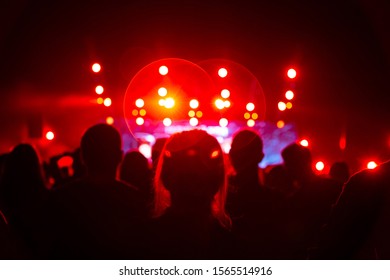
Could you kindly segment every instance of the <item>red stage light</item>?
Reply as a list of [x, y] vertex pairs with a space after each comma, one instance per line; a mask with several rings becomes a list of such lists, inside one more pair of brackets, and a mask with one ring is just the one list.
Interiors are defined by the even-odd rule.
[[255, 109], [255, 105], [252, 103], [247, 103], [246, 108], [248, 111], [253, 111]]
[[376, 162], [374, 161], [369, 161], [367, 164], [367, 168], [370, 169], [374, 169], [378, 166]]
[[94, 63], [91, 68], [92, 68], [92, 71], [96, 73], [100, 72], [101, 70], [101, 65], [98, 63]]
[[193, 109], [195, 109], [199, 107], [199, 101], [195, 99], [192, 99], [189, 103], [190, 107]]
[[104, 88], [100, 85], [98, 85], [97, 87], [96, 85], [95, 91], [98, 95], [102, 94], [104, 92]]
[[316, 168], [316, 170], [321, 171], [323, 171], [325, 167], [324, 163], [322, 161], [318, 161], [315, 166]]
[[226, 99], [227, 98], [231, 97], [230, 96], [230, 91], [227, 89], [223, 89], [221, 92], [221, 97]]
[[278, 108], [281, 112], [282, 111], [286, 110], [287, 106], [285, 102], [281, 101], [278, 103]]
[[135, 104], [138, 108], [142, 108], [144, 105], [145, 104], [143, 99], [140, 98], [136, 100]]
[[103, 103], [104, 103], [105, 106], [108, 107], [112, 105], [112, 100], [109, 98], [105, 98]]
[[285, 93], [286, 100], [287, 99], [288, 100], [292, 100], [294, 98], [294, 94], [293, 91], [289, 90]]
[[296, 77], [297, 74], [295, 69], [292, 68], [287, 71], [287, 76], [291, 79], [297, 78]]
[[114, 118], [110, 116], [106, 118], [106, 123], [110, 125], [112, 125], [114, 122]]
[[167, 95], [168, 92], [166, 88], [164, 87], [162, 87], [158, 89], [158, 92], [159, 96], [163, 97]]
[[309, 145], [309, 144], [308, 140], [304, 139], [303, 138], [300, 142], [300, 145], [306, 147], [310, 146]]
[[50, 141], [54, 139], [55, 136], [53, 132], [52, 131], [48, 131], [46, 134], [46, 139]]
[[160, 66], [159, 69], [159, 73], [164, 76], [165, 75], [169, 74], [168, 73], [168, 67], [164, 65], [162, 66]]
[[221, 68], [218, 70], [218, 74], [221, 78], [225, 78], [226, 77], [228, 73], [227, 69], [223, 68]]
[[222, 127], [226, 127], [228, 124], [228, 120], [225, 118], [221, 118], [219, 121], [219, 125]]

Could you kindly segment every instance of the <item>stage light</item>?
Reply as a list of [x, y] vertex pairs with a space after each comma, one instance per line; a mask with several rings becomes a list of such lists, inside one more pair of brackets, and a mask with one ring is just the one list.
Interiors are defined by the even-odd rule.
[[224, 102], [224, 101], [220, 99], [216, 99], [215, 102], [215, 106], [219, 109], [221, 110], [225, 107]]
[[168, 98], [165, 100], [165, 104], [164, 106], [168, 109], [173, 108], [175, 104], [175, 102], [173, 98]]
[[281, 112], [282, 111], [286, 110], [286, 106], [287, 107], [285, 102], [280, 101], [278, 104], [278, 108]]
[[225, 78], [226, 77], [228, 73], [227, 69], [223, 68], [221, 68], [218, 70], [218, 74], [221, 78]]
[[150, 145], [146, 143], [144, 143], [140, 145], [138, 149], [140, 153], [142, 153], [146, 158], [150, 159], [151, 157], [152, 149]]
[[104, 92], [104, 88], [100, 85], [98, 85], [97, 87], [96, 85], [95, 91], [98, 95], [102, 94]]
[[290, 79], [294, 79], [295, 78], [297, 74], [295, 69], [292, 68], [287, 71], [287, 75]]
[[146, 110], [145, 109], [141, 109], [139, 112], [140, 116], [145, 116], [146, 114]]
[[161, 106], [165, 106], [165, 102], [166, 103], [165, 99], [160, 99], [158, 102], [159, 105]]
[[318, 161], [315, 166], [316, 170], [321, 171], [323, 171], [325, 167], [324, 163], [322, 161]]
[[196, 118], [191, 118], [189, 121], [190, 125], [193, 126], [197, 126], [198, 124], [198, 119]]
[[98, 97], [100, 98], [97, 98], [97, 104], [100, 104], [98, 105], [103, 104], [104, 100], [102, 97]]
[[109, 98], [105, 98], [103, 103], [104, 103], [105, 106], [108, 107], [112, 105], [112, 100]]
[[164, 126], [167, 126], [165, 127], [170, 126], [172, 125], [172, 120], [169, 118], [164, 118], [163, 122]]
[[201, 111], [197, 111], [196, 114], [197, 117], [200, 118], [203, 116], [203, 112]]
[[136, 124], [140, 126], [144, 124], [144, 119], [142, 117], [138, 117], [136, 120]]
[[280, 129], [284, 127], [285, 125], [284, 121], [280, 120], [277, 122], [277, 127]]
[[192, 99], [189, 103], [190, 107], [193, 109], [195, 109], [199, 107], [199, 101], [195, 99]]
[[188, 116], [191, 118], [195, 116], [195, 111], [191, 110], [188, 112]]
[[286, 99], [288, 100], [292, 100], [294, 97], [294, 93], [290, 90], [288, 90], [285, 94]]
[[245, 120], [246, 119], [249, 119], [251, 115], [249, 114], [251, 113], [246, 112], [244, 115]]
[[159, 73], [164, 76], [165, 75], [169, 74], [168, 73], [168, 67], [163, 65], [164, 66], [160, 66], [159, 69]]
[[300, 145], [306, 147], [310, 146], [309, 145], [309, 144], [308, 140], [304, 139], [300, 141]]
[[228, 124], [228, 120], [225, 118], [221, 118], [219, 121], [219, 125], [222, 127], [226, 127]]
[[231, 106], [231, 102], [229, 100], [225, 100], [224, 102], [224, 106], [225, 108], [229, 108]]
[[98, 63], [94, 63], [92, 66], [92, 71], [96, 73], [100, 72], [101, 70], [101, 65]]
[[114, 118], [110, 116], [106, 118], [106, 123], [110, 125], [112, 125], [114, 122]]
[[54, 139], [55, 136], [53, 132], [52, 131], [48, 131], [46, 134], [46, 139], [50, 141]]
[[249, 112], [253, 111], [255, 109], [255, 105], [252, 103], [247, 103], [246, 108]]
[[252, 119], [257, 120], [258, 118], [258, 114], [256, 113], [252, 113]]
[[367, 163], [367, 168], [370, 169], [374, 169], [378, 166], [376, 162], [375, 161], [371, 161]]
[[133, 116], [137, 116], [138, 115], [138, 111], [139, 110], [136, 109], [132, 110], [132, 114]]
[[292, 107], [292, 103], [291, 102], [287, 102], [286, 105], [286, 106], [287, 109], [291, 109]]
[[136, 100], [135, 104], [138, 108], [142, 108], [144, 105], [145, 104], [143, 99], [140, 98]]
[[158, 92], [159, 96], [163, 97], [167, 95], [168, 92], [166, 88], [164, 87], [162, 87], [158, 89]]
[[251, 119], [250, 118], [247, 122], [247, 126], [249, 127], [253, 127], [255, 125], [255, 121]]
[[225, 99], [230, 97], [230, 91], [226, 89], [223, 89], [221, 92], [221, 97], [224, 98], [225, 98]]

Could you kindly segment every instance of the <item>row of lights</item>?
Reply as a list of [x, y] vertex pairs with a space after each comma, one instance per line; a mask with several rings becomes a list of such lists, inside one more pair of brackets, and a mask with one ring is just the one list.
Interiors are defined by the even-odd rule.
[[[277, 105], [278, 106], [278, 110], [282, 112], [286, 110], [292, 109], [293, 105], [291, 101], [292, 101], [295, 95], [293, 91], [290, 89], [286, 91], [284, 96], [286, 100], [282, 101], [279, 101]], [[287, 77], [292, 80], [296, 78], [297, 77], [297, 73], [295, 69], [294, 68], [290, 68], [287, 72]], [[283, 128], [285, 124], [285, 123], [283, 120], [279, 120], [276, 125], [277, 125], [278, 128]]]
[[[96, 101], [98, 103], [96, 104], [107, 106], [105, 107], [109, 107], [112, 105], [112, 101], [111, 98], [108, 97], [104, 98], [101, 96], [104, 92], [105, 91], [103, 86], [99, 84], [95, 88], [95, 93], [99, 96]], [[102, 68], [100, 64], [98, 63], [94, 63], [91, 68], [93, 72], [97, 74], [101, 72]], [[110, 125], [112, 125], [114, 122], [114, 118], [110, 116], [106, 117], [106, 123]]]

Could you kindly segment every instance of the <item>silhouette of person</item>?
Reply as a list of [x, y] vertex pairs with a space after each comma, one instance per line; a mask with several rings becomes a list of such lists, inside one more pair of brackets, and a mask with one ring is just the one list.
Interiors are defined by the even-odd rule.
[[341, 161], [343, 162], [337, 162], [333, 163], [330, 169], [329, 174], [330, 178], [342, 184], [343, 184], [349, 180], [350, 174], [349, 168], [347, 164], [348, 163]]
[[136, 187], [116, 180], [117, 168], [122, 159], [121, 140], [119, 132], [112, 126], [104, 124], [98, 124], [89, 128], [82, 137], [80, 146], [82, 158], [87, 170], [87, 177], [60, 187], [52, 192], [52, 203], [55, 215], [52, 220], [56, 227], [54, 236], [52, 253], [54, 258], [65, 259], [131, 259], [140, 257], [141, 250], [137, 247], [141, 236], [141, 223], [144, 216], [144, 210], [141, 206], [141, 201], [139, 193]]
[[157, 138], [156, 141], [152, 147], [152, 168], [155, 173], [155, 169], [156, 170], [162, 149], [163, 149], [166, 142], [168, 138], [164, 137], [162, 138]]
[[332, 211], [332, 215], [321, 236], [318, 248], [312, 250], [311, 258], [328, 259], [390, 259], [390, 165], [390, 160], [371, 170], [367, 169], [359, 172], [352, 176], [345, 186], [339, 198]]
[[307, 248], [309, 248], [317, 237], [321, 228], [326, 222], [329, 217], [332, 205], [335, 203], [340, 192], [340, 185], [329, 179], [320, 177], [315, 174], [312, 168], [312, 159], [310, 150], [306, 147], [293, 143], [285, 148], [282, 152], [285, 167], [290, 177], [292, 178], [295, 191], [285, 203], [285, 211], [284, 221], [285, 227], [284, 231], [286, 235], [288, 245], [286, 245], [288, 255], [284, 258], [299, 259], [303, 259], [307, 258]]
[[39, 158], [37, 153], [33, 147], [29, 144], [19, 144], [9, 153], [4, 163], [0, 184], [0, 201], [1, 209], [7, 220], [12, 234], [15, 238], [15, 241], [20, 247], [18, 251], [23, 254], [22, 258], [43, 258], [45, 253], [44, 244], [47, 233], [44, 225], [45, 205], [47, 198], [47, 191]]
[[[277, 201], [277, 197], [268, 189], [261, 184], [259, 176], [259, 164], [264, 157], [262, 140], [257, 132], [248, 129], [244, 129], [239, 131], [234, 135], [229, 153], [231, 163], [235, 171], [235, 175], [229, 178], [229, 188], [226, 206], [228, 212], [232, 218], [233, 224], [233, 231], [242, 246], [245, 255], [244, 258], [257, 259], [266, 259], [275, 258], [275, 243], [274, 236], [276, 239], [275, 226], [275, 212]], [[266, 244], [263, 240], [267, 240]]]
[[230, 220], [224, 211], [225, 187], [225, 171], [221, 147], [216, 139], [204, 131], [200, 130], [192, 130], [178, 133], [173, 135], [168, 139], [159, 159], [156, 176], [155, 218], [151, 221], [150, 254], [151, 259], [222, 259], [229, 258], [233, 251], [231, 250], [233, 242], [228, 231]]
[[148, 159], [141, 153], [137, 150], [133, 150], [126, 153], [122, 162], [120, 166], [120, 172], [119, 176], [121, 180], [137, 187], [141, 193], [143, 201], [145, 208], [151, 211], [153, 200], [153, 178], [152, 171], [149, 164]]

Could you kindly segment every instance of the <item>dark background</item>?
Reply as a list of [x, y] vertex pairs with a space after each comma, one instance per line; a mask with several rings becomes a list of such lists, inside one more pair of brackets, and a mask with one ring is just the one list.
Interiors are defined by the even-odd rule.
[[[359, 168], [361, 163], [369, 159], [382, 161], [390, 157], [390, 103], [389, 68], [390, 64], [389, 5], [387, 1], [163, 1], [140, 0], [119, 2], [113, 1], [27, 1], [2, 1], [0, 12], [0, 77], [1, 119], [0, 124], [1, 140], [0, 148], [2, 153], [15, 143], [28, 140], [26, 129], [35, 125], [57, 129], [56, 150], [75, 147], [82, 132], [87, 126], [99, 120], [102, 109], [90, 103], [97, 78], [90, 71], [91, 63], [100, 61], [104, 69], [98, 80], [103, 80], [115, 104], [120, 104], [129, 81], [135, 73], [148, 63], [160, 58], [177, 57], [195, 62], [211, 58], [226, 58], [244, 65], [257, 77], [263, 88], [267, 104], [266, 120], [276, 121], [281, 117], [276, 105], [290, 84], [284, 75], [289, 66], [295, 67], [299, 75], [295, 82], [296, 96], [293, 109], [282, 118], [296, 124], [299, 135], [310, 139], [314, 156], [330, 160], [347, 159], [354, 168]], [[339, 140], [341, 134], [346, 134], [347, 144], [345, 152], [339, 149]], [[116, 105], [109, 109], [113, 115], [122, 116], [122, 106]], [[37, 141], [37, 145], [45, 146], [42, 142]]]

